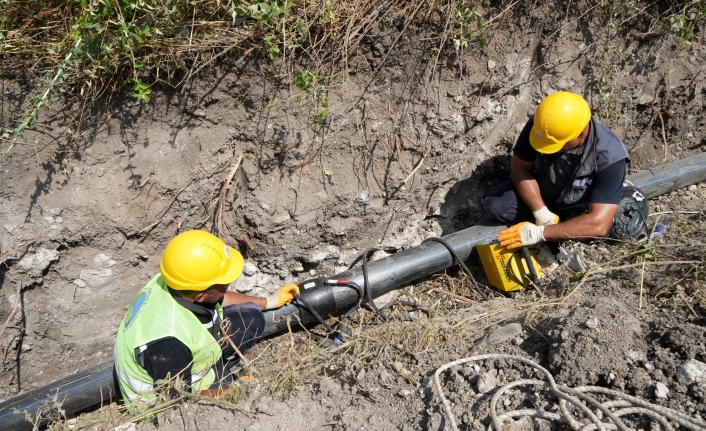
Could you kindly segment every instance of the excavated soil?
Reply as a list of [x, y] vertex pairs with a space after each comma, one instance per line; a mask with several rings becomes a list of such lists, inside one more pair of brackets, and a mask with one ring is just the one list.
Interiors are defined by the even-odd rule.
[[[211, 230], [242, 251], [249, 265], [233, 289], [262, 296], [279, 286], [313, 276], [341, 272], [367, 247], [377, 246], [390, 254], [474, 224], [480, 217], [480, 197], [508, 173], [512, 144], [541, 98], [560, 89], [584, 94], [601, 120], [616, 132], [630, 150], [632, 173], [702, 152], [706, 141], [704, 94], [706, 52], [701, 31], [692, 43], [653, 29], [648, 15], [632, 21], [630, 28], [611, 26], [616, 5], [580, 1], [567, 8], [551, 2], [520, 2], [488, 31], [484, 50], [475, 45], [437, 57], [426, 26], [403, 28], [390, 20], [371, 30], [328, 92], [330, 108], [323, 127], [313, 121], [310, 104], [291, 83], [292, 70], [306, 70], [306, 59], [273, 61], [253, 54], [237, 65], [227, 60], [205, 71], [184, 90], [155, 87], [153, 101], [145, 105], [119, 95], [95, 101], [75, 142], [75, 114], [82, 108], [68, 100], [46, 113], [12, 158], [0, 160], [0, 322], [9, 321], [0, 336], [0, 401], [111, 359], [116, 328], [138, 290], [158, 271], [162, 248], [175, 233], [196, 228]], [[565, 268], [546, 286], [542, 304], [536, 291], [523, 292], [514, 301], [496, 295], [490, 302], [467, 306], [424, 290], [431, 286], [457, 290], [460, 279], [434, 278], [406, 289], [404, 294], [444, 312], [431, 318], [398, 310], [399, 320], [381, 325], [373, 319], [361, 338], [378, 341], [375, 354], [363, 354], [368, 345], [359, 340], [311, 361], [284, 391], [253, 380], [238, 406], [259, 416], [255, 419], [216, 403], [188, 402], [137, 424], [137, 429], [352, 429], [450, 429], [430, 377], [437, 368], [470, 352], [524, 355], [549, 369], [560, 384], [606, 386], [697, 416], [706, 417], [706, 374], [700, 381], [677, 378], [687, 360], [706, 362], [703, 272], [678, 265], [617, 269], [593, 276], [561, 304], [557, 304], [578, 285]], [[505, 361], [487, 361], [450, 369], [442, 378], [462, 430], [488, 427], [488, 391], [518, 376], [538, 377], [531, 369]], [[693, 245], [705, 242], [703, 219], [706, 184], [698, 184], [651, 201], [652, 212], [672, 212], [649, 220], [669, 220], [670, 230], [656, 241]], [[253, 352], [259, 368], [278, 367], [315, 350], [317, 328], [263, 341]], [[0, 127], [7, 131], [30, 101], [33, 80], [1, 82]], [[87, 429], [112, 429], [117, 420], [109, 409], [84, 415], [73, 423]], [[526, 405], [554, 408], [551, 397], [518, 390], [502, 408]], [[697, 246], [668, 251], [664, 260], [703, 260], [703, 249]], [[624, 245], [608, 243], [586, 247], [586, 260], [596, 262]], [[413, 334], [422, 326], [434, 335], [413, 343], [394, 334]], [[548, 429], [548, 425], [516, 422], [517, 429]], [[642, 417], [630, 425], [643, 430], [655, 425]], [[227, 192], [221, 184], [240, 160]], [[470, 262], [482, 284], [479, 263]], [[504, 4], [483, 11], [499, 13]]]

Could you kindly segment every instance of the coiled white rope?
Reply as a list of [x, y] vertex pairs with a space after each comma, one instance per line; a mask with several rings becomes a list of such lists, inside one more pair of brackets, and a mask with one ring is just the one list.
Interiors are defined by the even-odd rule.
[[[548, 420], [565, 422], [574, 430], [580, 431], [601, 430], [614, 430], [627, 431], [631, 430], [621, 421], [620, 416], [638, 414], [648, 416], [656, 421], [667, 431], [675, 430], [667, 421], [670, 420], [682, 427], [696, 431], [706, 431], [706, 422], [670, 408], [652, 404], [641, 399], [607, 388], [592, 386], [585, 386], [573, 389], [562, 385], [557, 385], [550, 372], [535, 362], [523, 357], [504, 354], [487, 354], [464, 358], [446, 364], [437, 369], [434, 375], [434, 382], [446, 415], [453, 430], [458, 431], [458, 427], [450, 405], [443, 392], [439, 375], [449, 368], [469, 362], [500, 359], [520, 362], [543, 373], [546, 380], [523, 379], [510, 382], [497, 389], [490, 402], [490, 413], [492, 422], [488, 429], [498, 431], [504, 430], [503, 423], [507, 419], [525, 416]], [[539, 386], [550, 390], [552, 394], [559, 398], [559, 406], [560, 414], [548, 412], [540, 409], [522, 409], [510, 411], [501, 414], [497, 414], [497, 404], [504, 393], [517, 386]], [[587, 424], [577, 420], [569, 411], [571, 406], [579, 409], [591, 422]], [[613, 397], [617, 400], [602, 403], [587, 394], [595, 393]], [[604, 418], [610, 422], [603, 422]]]

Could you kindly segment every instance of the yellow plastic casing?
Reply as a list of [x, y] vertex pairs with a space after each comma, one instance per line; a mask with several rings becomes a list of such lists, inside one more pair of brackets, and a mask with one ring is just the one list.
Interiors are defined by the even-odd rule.
[[[515, 251], [511, 251], [497, 244], [492, 244], [488, 245], [476, 245], [485, 272], [490, 284], [499, 289], [506, 292], [518, 291], [524, 288], [525, 283], [530, 279], [528, 264], [523, 257], [521, 249]], [[541, 265], [537, 262], [535, 252], [530, 250], [531, 263], [534, 267], [538, 278], [542, 279]]]

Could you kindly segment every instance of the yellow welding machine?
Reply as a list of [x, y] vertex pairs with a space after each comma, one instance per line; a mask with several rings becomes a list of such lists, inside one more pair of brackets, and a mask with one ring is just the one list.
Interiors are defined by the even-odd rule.
[[[536, 258], [536, 254], [534, 250], [520, 249], [516, 251], [511, 251], [497, 244], [492, 244], [488, 245], [476, 245], [485, 272], [490, 284], [502, 291], [507, 292], [511, 292], [518, 291], [529, 285], [535, 275], [537, 280], [542, 277], [541, 267]], [[530, 271], [530, 263], [533, 267], [534, 271]]]

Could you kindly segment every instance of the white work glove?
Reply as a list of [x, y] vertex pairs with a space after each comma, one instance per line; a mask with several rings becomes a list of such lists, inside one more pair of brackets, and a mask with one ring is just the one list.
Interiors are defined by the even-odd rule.
[[553, 213], [545, 206], [540, 209], [532, 212], [538, 226], [542, 226], [558, 224], [560, 220], [558, 215]]
[[295, 293], [293, 292], [299, 293], [299, 287], [295, 284], [291, 284], [282, 287], [278, 290], [272, 294], [266, 297], [267, 301], [266, 310], [282, 307], [284, 305], [288, 304], [295, 299]]
[[520, 248], [523, 246], [533, 245], [545, 240], [544, 235], [543, 237], [544, 226], [538, 226], [534, 224], [526, 222], [523, 222], [515, 225], [508, 229], [501, 231], [498, 237], [501, 246], [505, 247], [509, 250]]

